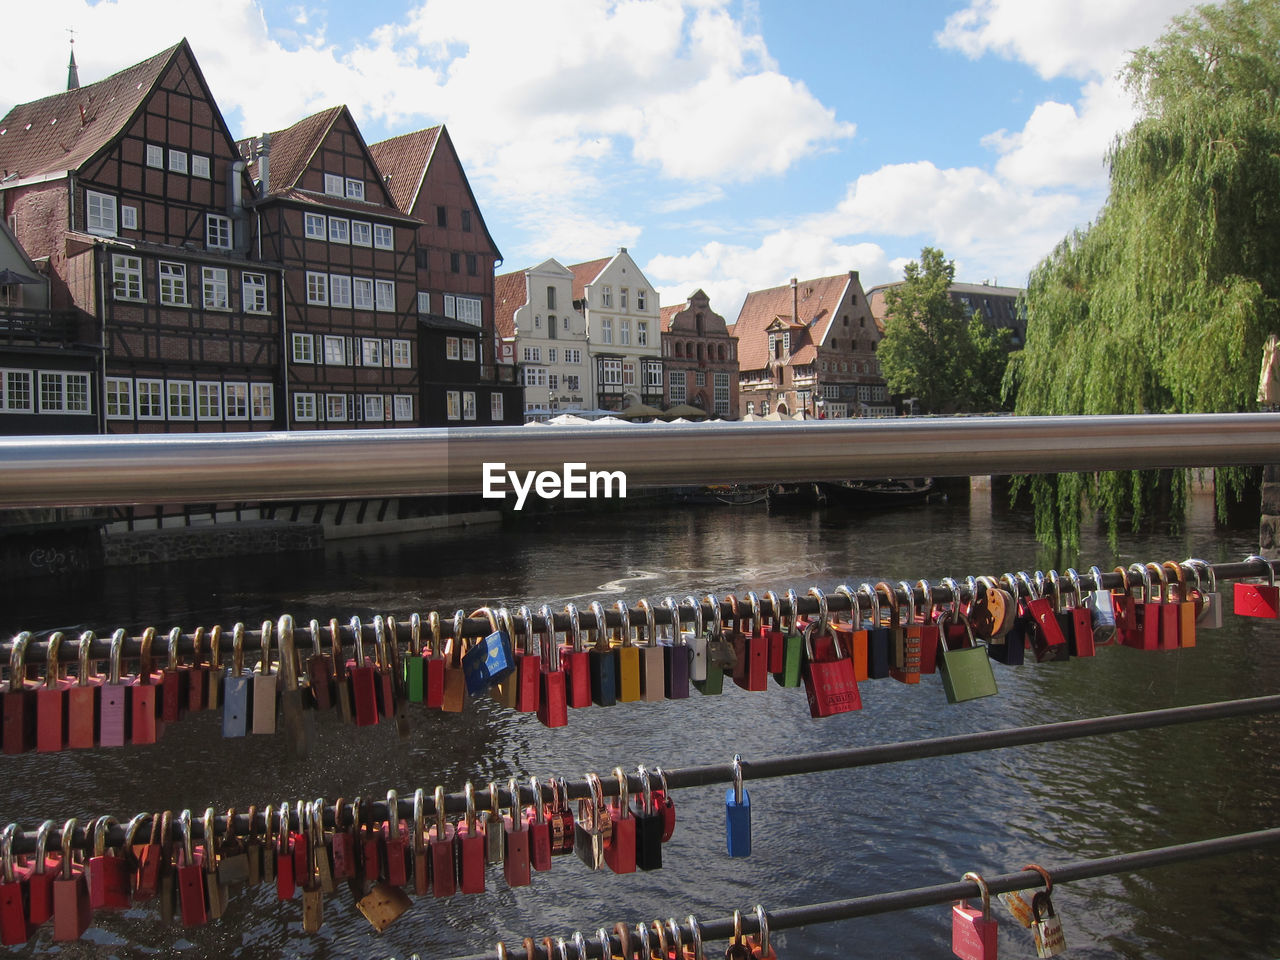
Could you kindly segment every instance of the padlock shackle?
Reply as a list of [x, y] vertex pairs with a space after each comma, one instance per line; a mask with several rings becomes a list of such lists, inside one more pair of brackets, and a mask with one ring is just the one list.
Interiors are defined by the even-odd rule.
[[667, 929], [671, 936], [672, 941], [674, 942], [675, 956], [683, 960], [684, 955], [682, 931], [678, 922], [674, 917], [667, 919], [666, 923]]
[[684, 602], [692, 606], [693, 612], [692, 621], [694, 625], [694, 635], [695, 639], [703, 635], [705, 628], [705, 622], [700, 602], [695, 596], [689, 595], [684, 598]]
[[817, 601], [818, 607], [818, 619], [816, 622], [816, 633], [820, 635], [827, 631], [829, 620], [829, 609], [825, 594], [818, 586], [811, 586], [807, 592], [808, 596], [812, 597]]
[[0, 831], [0, 873], [5, 884], [15, 883], [13, 867], [12, 842], [18, 827], [18, 823], [10, 823]]
[[393, 789], [389, 789], [386, 794], [387, 822], [389, 830], [389, 834], [393, 837], [399, 837], [399, 824], [398, 795], [397, 791]]
[[649, 960], [652, 956], [651, 940], [649, 933], [649, 928], [647, 924], [641, 922], [636, 924], [636, 938], [640, 940], [641, 960]]
[[245, 630], [243, 622], [238, 622], [233, 626], [232, 635], [232, 655], [233, 676], [238, 677], [243, 676], [244, 654], [244, 642]]
[[770, 589], [763, 592], [763, 599], [769, 606], [771, 618], [773, 620], [775, 628], [778, 632], [782, 632], [782, 618], [779, 600], [776, 592]]
[[745, 595], [748, 606], [752, 632], [757, 633], [761, 632], [763, 628], [763, 620], [761, 614], [761, 606], [759, 594], [753, 590], [748, 590]]
[[464, 788], [464, 792], [466, 808], [464, 817], [467, 830], [468, 837], [472, 837], [476, 836], [476, 806], [475, 789], [472, 781], [466, 781]]
[[547, 668], [549, 672], [558, 672], [561, 668], [561, 663], [559, 647], [556, 641], [556, 633], [553, 613], [549, 605], [543, 604], [539, 609], [539, 614], [544, 620], [547, 643]]
[[1246, 558], [1246, 562], [1258, 561], [1264, 564], [1266, 569], [1269, 585], [1275, 587], [1275, 574], [1272, 565], [1264, 557], [1257, 555], [1251, 555]]
[[701, 928], [695, 916], [691, 914], [685, 919], [690, 928], [694, 951], [694, 960], [704, 960]]
[[[900, 612], [896, 589], [887, 581], [882, 580], [876, 583], [874, 589], [878, 597], [883, 596], [889, 609], [891, 616], [889, 627], [894, 628], [900, 626]], [[878, 607], [879, 613], [884, 613], [884, 606]], [[877, 616], [876, 627], [881, 625]]]
[[[928, 579], [920, 577], [915, 587], [921, 591], [922, 598], [918, 608], [920, 613], [919, 620], [927, 625], [931, 621], [934, 602], [932, 585]], [[958, 593], [956, 587], [952, 586], [953, 600], [959, 601]], [[942, 581], [943, 585], [952, 578], [947, 578]], [[970, 590], [972, 597], [974, 591]]]
[[[720, 603], [715, 594], [707, 593], [704, 600], [710, 605], [711, 611], [710, 623], [707, 628], [710, 634], [709, 641], [718, 641], [722, 639], [723, 633], [723, 621]], [[702, 610], [699, 605], [698, 610]]]
[[571, 602], [565, 604], [563, 611], [568, 620], [568, 625], [566, 631], [566, 640], [572, 652], [577, 653], [583, 652], [581, 627], [579, 613], [575, 604]]
[[641, 782], [641, 795], [642, 799], [641, 808], [646, 815], [652, 812], [652, 794], [651, 777], [645, 765], [641, 764], [637, 768], [637, 772]]
[[990, 919], [990, 896], [988, 888], [985, 882], [981, 876], [975, 872], [970, 871], [965, 873], [962, 879], [974, 881], [979, 888], [983, 905], [983, 921]]
[[609, 643], [606, 633], [606, 615], [603, 604], [599, 601], [592, 600], [589, 604], [589, 608], [595, 623], [593, 630], [594, 636], [594, 649], [604, 651], [609, 649]]
[[434, 804], [436, 820], [437, 836], [437, 840], [444, 840], [447, 830], [446, 813], [445, 791], [443, 786], [437, 785], [434, 792]]
[[872, 629], [878, 629], [880, 625], [879, 600], [878, 592], [868, 583], [862, 583], [857, 590], [857, 597], [867, 596], [869, 604], [870, 621]]
[[535, 630], [532, 609], [528, 604], [522, 604], [517, 608], [515, 616], [521, 623], [520, 632], [523, 638], [523, 652], [527, 655], [542, 656], [541, 643]]
[[621, 765], [613, 767], [612, 774], [618, 783], [619, 795], [619, 804], [620, 814], [619, 819], [625, 819], [630, 816], [629, 807], [631, 795], [628, 778]]
[[[117, 628], [112, 636], [108, 661], [108, 676], [107, 683], [111, 685], [119, 685], [121, 681], [122, 657], [125, 632], [123, 628]], [[19, 643], [24, 635], [20, 634], [15, 641], [14, 649], [11, 655], [11, 685], [15, 677], [24, 682], [25, 678], [22, 669], [21, 653], [19, 651]], [[12, 666], [12, 658], [15, 654], [18, 658], [18, 670], [16, 673]], [[26, 642], [22, 641], [22, 648], [25, 649]], [[28, 639], [30, 634], [24, 634]]]
[[735, 754], [732, 761], [733, 773], [734, 802], [740, 806], [744, 801], [743, 767], [741, 755]]
[[375, 649], [375, 664], [378, 670], [383, 673], [391, 671], [391, 664], [386, 635], [386, 622], [382, 615], [374, 615], [373, 622]]
[[507, 783], [507, 788], [509, 793], [512, 827], [513, 832], [520, 832], [526, 828], [522, 814], [523, 806], [521, 802], [520, 789], [518, 781], [515, 777], [509, 777]]
[[1154, 581], [1158, 578], [1159, 584], [1159, 592], [1158, 596], [1160, 602], [1166, 602], [1169, 600], [1168, 591], [1169, 584], [1164, 567], [1160, 563], [1149, 562], [1144, 565]]
[[652, 605], [646, 598], [641, 598], [637, 603], [637, 607], [642, 613], [645, 619], [644, 627], [647, 647], [659, 647], [657, 632], [656, 620]]
[[90, 654], [92, 644], [95, 638], [94, 632], [86, 629], [79, 637], [78, 657], [79, 663], [78, 686], [89, 686], [89, 671], [91, 663]]
[[[427, 830], [425, 816], [425, 788], [417, 788], [414, 795], [413, 808], [414, 829], [413, 834], [413, 847], [415, 854], [420, 854], [425, 848]], [[335, 829], [339, 826], [335, 816]]]
[[669, 611], [670, 616], [671, 646], [674, 647], [680, 644], [681, 640], [680, 620], [678, 604], [672, 596], [666, 596], [661, 604]]
[[761, 954], [767, 957], [770, 952], [770, 941], [768, 917], [766, 912], [761, 904], [757, 904], [754, 909], [757, 920], [760, 939]]
[[789, 629], [793, 632], [798, 632], [796, 626], [799, 615], [799, 600], [797, 591], [789, 587], [786, 591], [789, 613]]
[[630, 621], [630, 609], [624, 598], [615, 602], [615, 608], [619, 614], [621, 623], [620, 624], [621, 646], [626, 647], [634, 646], [632, 638], [632, 629]]
[[1023, 871], [1032, 870], [1040, 874], [1045, 884], [1046, 889], [1045, 893], [1051, 893], [1053, 885], [1052, 876], [1046, 868], [1034, 863], [1030, 863], [1025, 865], [1021, 868]]

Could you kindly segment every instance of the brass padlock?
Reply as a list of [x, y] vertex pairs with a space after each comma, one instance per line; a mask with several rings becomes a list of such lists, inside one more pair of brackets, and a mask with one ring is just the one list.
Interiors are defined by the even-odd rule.
[[575, 819], [574, 852], [591, 870], [601, 870], [605, 863], [604, 854], [607, 837], [611, 825], [600, 779], [595, 773], [588, 773], [586, 777], [591, 791], [591, 798], [582, 798], [579, 802], [578, 815]]
[[380, 881], [375, 883], [369, 893], [357, 902], [357, 907], [377, 932], [381, 932], [411, 907], [412, 901], [401, 888]]

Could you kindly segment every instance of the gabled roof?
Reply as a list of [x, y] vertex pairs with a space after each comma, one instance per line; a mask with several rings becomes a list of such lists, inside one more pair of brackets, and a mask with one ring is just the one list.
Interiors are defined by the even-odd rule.
[[77, 170], [115, 140], [129, 125], [179, 50], [190, 51], [185, 39], [158, 54], [98, 82], [13, 107], [0, 123], [0, 178], [18, 175], [15, 181], [59, 174], [68, 170]]
[[659, 327], [661, 332], [669, 332], [671, 323], [674, 316], [685, 309], [688, 305], [687, 301], [678, 304], [660, 307], [659, 314]]
[[744, 370], [764, 369], [769, 361], [767, 329], [778, 318], [792, 327], [790, 359], [795, 364], [813, 363], [816, 358], [818, 344], [823, 342], [835, 315], [835, 311], [852, 279], [849, 273], [797, 282], [798, 317], [793, 317], [793, 293], [790, 283], [765, 290], [751, 292], [746, 297], [732, 332], [739, 340], [739, 367]]
[[397, 207], [406, 212], [411, 211], [424, 178], [429, 161], [442, 127], [438, 125], [370, 144], [370, 152], [386, 180], [388, 189]]
[[501, 338], [512, 338], [516, 336], [514, 317], [514, 312], [526, 303], [527, 297], [526, 271], [523, 270], [496, 276], [494, 283], [494, 317], [496, 334]]
[[613, 255], [595, 260], [571, 265], [567, 268], [573, 273], [573, 291], [572, 296], [574, 300], [581, 300], [585, 295], [585, 287], [594, 282], [612, 260]]

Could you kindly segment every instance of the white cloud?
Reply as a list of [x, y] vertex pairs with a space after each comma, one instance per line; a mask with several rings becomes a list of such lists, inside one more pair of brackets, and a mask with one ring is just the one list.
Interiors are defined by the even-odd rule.
[[674, 213], [694, 209], [700, 206], [718, 201], [724, 198], [725, 194], [724, 190], [716, 184], [708, 187], [700, 189], [684, 194], [661, 198], [654, 204], [654, 209], [662, 213]]

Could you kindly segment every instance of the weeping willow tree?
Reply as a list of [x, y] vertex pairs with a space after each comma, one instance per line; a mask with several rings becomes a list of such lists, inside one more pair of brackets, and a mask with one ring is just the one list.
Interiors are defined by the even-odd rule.
[[[1064, 239], [1031, 273], [1026, 292], [1028, 343], [1006, 374], [1006, 391], [1016, 391], [1016, 412], [1022, 416], [1242, 411], [1253, 409], [1265, 337], [1280, 325], [1280, 0], [1231, 0], [1177, 18], [1157, 44], [1134, 53], [1122, 77], [1141, 111], [1141, 119], [1115, 142], [1109, 156], [1109, 196], [1096, 222]], [[1124, 516], [1139, 524], [1155, 505], [1160, 476], [1149, 471], [1042, 476], [1029, 480], [1040, 540], [1076, 551], [1085, 503], [1100, 511], [1113, 542]], [[1246, 470], [1217, 470], [1218, 511], [1244, 490]], [[1175, 517], [1184, 509], [1188, 473], [1176, 470], [1167, 489]]]

